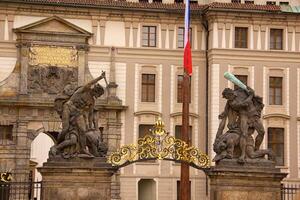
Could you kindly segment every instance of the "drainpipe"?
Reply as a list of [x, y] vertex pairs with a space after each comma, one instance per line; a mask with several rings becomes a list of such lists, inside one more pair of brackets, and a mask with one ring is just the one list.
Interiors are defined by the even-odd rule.
[[[206, 141], [205, 152], [207, 156], [208, 154], [208, 135], [209, 137], [208, 130], [208, 94], [209, 90], [208, 86], [209, 82], [209, 65], [208, 58], [209, 40], [209, 24], [205, 14], [205, 11], [203, 15], [202, 13], [202, 26], [204, 27], [206, 34], [206, 40], [205, 51], [206, 69], [206, 79], [205, 77], [206, 82], [206, 86], [205, 93], [206, 91], [205, 98], [205, 103], [206, 101], [205, 110], [205, 125]], [[208, 178], [206, 175], [206, 196], [208, 196]]]

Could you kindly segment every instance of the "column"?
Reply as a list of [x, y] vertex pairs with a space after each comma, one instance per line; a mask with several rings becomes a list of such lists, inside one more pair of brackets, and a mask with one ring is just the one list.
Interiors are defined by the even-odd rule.
[[27, 85], [27, 81], [28, 77], [27, 76], [28, 70], [28, 66], [29, 58], [28, 60], [29, 54], [29, 52], [30, 44], [26, 43], [21, 44], [20, 42], [18, 45], [17, 43], [18, 53], [18, 59], [21, 65], [20, 83], [19, 88], [20, 86], [20, 94], [27, 94], [28, 92]]
[[17, 145], [15, 155], [15, 160], [16, 164], [15, 175], [16, 180], [14, 181], [28, 181], [29, 169], [30, 148], [30, 143], [28, 137], [27, 131], [27, 127], [28, 121], [20, 120], [21, 121], [17, 121], [15, 130], [17, 135], [16, 142]]
[[115, 63], [115, 56], [116, 48], [112, 47], [111, 46], [110, 57], [110, 67], [109, 82], [108, 87], [107, 85], [109, 91], [108, 94], [108, 104], [121, 104], [121, 100], [116, 96], [116, 92], [118, 85], [116, 84], [116, 80]]
[[5, 26], [6, 15], [0, 15], [0, 40], [4, 40], [4, 36]]
[[87, 56], [86, 51], [88, 51], [88, 45], [79, 45], [77, 46], [76, 46], [78, 53], [78, 86], [80, 86], [84, 84], [85, 82], [85, 66], [87, 66]]
[[12, 41], [13, 39], [13, 30], [14, 16], [13, 15], [9, 15], [7, 16], [8, 26], [8, 40]]
[[100, 29], [100, 37], [101, 35], [100, 40], [100, 45], [104, 45], [105, 33], [106, 18], [107, 17], [100, 17], [100, 23], [99, 21]]
[[97, 45], [97, 38], [99, 33], [98, 32], [98, 20], [97, 18], [92, 16], [92, 32], [93, 34], [92, 39], [92, 43], [93, 45]]

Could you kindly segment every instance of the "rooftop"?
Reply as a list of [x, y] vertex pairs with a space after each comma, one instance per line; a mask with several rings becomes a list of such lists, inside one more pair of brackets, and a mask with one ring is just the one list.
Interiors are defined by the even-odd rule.
[[[88, 7], [92, 7], [122, 8], [132, 9], [151, 10], [172, 12], [184, 12], [185, 4], [181, 3], [167, 3], [155, 2], [151, 3], [145, 2], [129, 2], [125, 0], [1, 0], [1, 2], [19, 3], [32, 4], [46, 5], [65, 6]], [[203, 4], [191, 3], [191, 9], [194, 13], [196, 12], [200, 12], [207, 9], [210, 10], [237, 10], [250, 11], [273, 12], [281, 12], [281, 7], [276, 5], [261, 5], [253, 4], [231, 3], [224, 3], [214, 2], [210, 4]]]

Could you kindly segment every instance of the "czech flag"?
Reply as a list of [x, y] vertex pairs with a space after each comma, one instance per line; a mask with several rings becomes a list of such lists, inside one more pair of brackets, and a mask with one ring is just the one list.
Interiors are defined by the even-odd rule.
[[192, 74], [192, 59], [191, 52], [190, 37], [189, 39], [190, 33], [189, 35], [190, 29], [190, 0], [186, 0], [185, 15], [185, 24], [184, 41], [184, 67], [189, 76], [190, 75]]

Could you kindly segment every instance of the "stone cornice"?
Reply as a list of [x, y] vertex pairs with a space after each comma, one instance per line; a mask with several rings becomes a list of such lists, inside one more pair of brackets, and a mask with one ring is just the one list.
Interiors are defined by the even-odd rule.
[[[54, 103], [53, 101], [39, 100], [26, 100], [8, 99], [0, 99], [0, 108], [1, 106], [12, 107], [22, 107], [41, 108], [54, 108]], [[127, 109], [127, 106], [121, 105], [114, 105], [100, 104], [100, 103], [95, 105], [96, 109], [101, 110], [123, 110]]]
[[273, 113], [271, 114], [267, 114], [263, 116], [263, 119], [276, 118], [274, 117], [279, 118], [289, 119], [292, 118], [288, 115], [279, 113]]
[[[171, 112], [170, 117], [173, 117], [182, 116], [182, 112], [177, 112], [176, 113], [172, 113]], [[189, 115], [190, 117], [199, 118], [200, 116], [198, 114], [190, 112]]]
[[289, 62], [300, 63], [299, 57], [299, 53], [297, 52], [293, 52], [281, 50], [266, 50], [268, 51], [262, 50], [238, 49], [233, 48], [231, 49], [219, 49], [215, 48], [209, 50], [209, 60], [216, 59], [225, 60], [227, 59], [232, 60], [236, 60], [243, 61], [241, 60], [250, 61], [248, 60], [257, 61], [263, 61], [282, 62], [282, 63]]
[[159, 112], [153, 111], [138, 111], [134, 113], [135, 116], [144, 115], [151, 115], [159, 116], [163, 115]]

